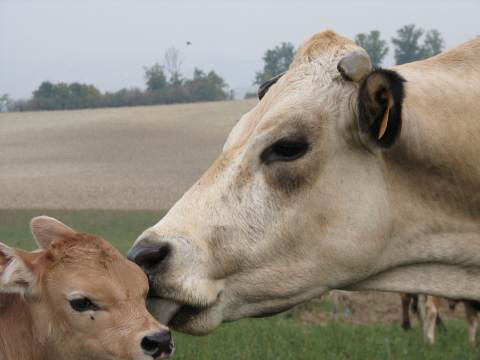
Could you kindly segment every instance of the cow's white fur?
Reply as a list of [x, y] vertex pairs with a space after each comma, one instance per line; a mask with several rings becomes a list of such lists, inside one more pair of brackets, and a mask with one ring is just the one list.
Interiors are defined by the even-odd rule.
[[[316, 35], [301, 49], [289, 70], [251, 111], [244, 115], [229, 135], [221, 155], [196, 184], [186, 193], [160, 222], [146, 231], [138, 240], [170, 245], [173, 250], [165, 269], [152, 279], [152, 287], [157, 296], [202, 308], [195, 316], [173, 320], [173, 325], [182, 330], [195, 333], [208, 333], [222, 322], [286, 309], [332, 289], [378, 290], [435, 294], [448, 297], [480, 299], [480, 238], [478, 224], [480, 213], [480, 144], [478, 140], [480, 129], [480, 38], [434, 58], [393, 68], [407, 80], [402, 133], [394, 147], [384, 152], [358, 130], [356, 103], [360, 84], [343, 80], [336, 68], [342, 58], [360, 49], [351, 41], [328, 31]], [[259, 161], [262, 151], [279, 139], [299, 132], [307, 136], [312, 149], [303, 157], [293, 162], [267, 165]]]

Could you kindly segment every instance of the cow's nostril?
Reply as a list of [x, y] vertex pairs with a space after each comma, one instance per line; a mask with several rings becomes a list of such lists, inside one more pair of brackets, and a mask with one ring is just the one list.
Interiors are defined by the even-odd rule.
[[141, 342], [141, 346], [145, 354], [156, 358], [163, 354], [166, 355], [170, 355], [173, 351], [174, 347], [170, 331], [165, 331], [163, 332], [158, 332], [144, 337]]
[[150, 271], [154, 269], [168, 257], [171, 251], [170, 245], [166, 244], [160, 244], [156, 245], [148, 244], [143, 244], [140, 242], [131, 249], [128, 254], [128, 259], [134, 262], [138, 265], [142, 267], [146, 271]]

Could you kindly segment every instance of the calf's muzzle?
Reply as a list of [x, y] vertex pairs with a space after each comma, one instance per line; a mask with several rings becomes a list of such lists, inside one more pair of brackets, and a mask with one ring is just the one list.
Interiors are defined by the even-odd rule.
[[164, 358], [172, 354], [174, 350], [174, 344], [171, 335], [170, 331], [163, 331], [161, 332], [157, 332], [146, 336], [142, 338], [141, 345], [142, 349], [145, 354], [150, 356], [154, 359]]

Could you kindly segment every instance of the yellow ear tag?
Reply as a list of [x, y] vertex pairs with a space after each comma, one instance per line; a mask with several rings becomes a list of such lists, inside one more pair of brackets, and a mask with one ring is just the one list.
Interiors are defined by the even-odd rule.
[[383, 137], [386, 131], [388, 123], [390, 112], [392, 105], [392, 103], [391, 96], [388, 96], [388, 104], [387, 109], [383, 118], [382, 122], [380, 126], [378, 137], [379, 140]]

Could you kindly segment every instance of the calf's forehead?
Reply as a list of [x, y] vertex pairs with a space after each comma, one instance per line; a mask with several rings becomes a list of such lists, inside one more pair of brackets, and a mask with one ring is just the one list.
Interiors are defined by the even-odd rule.
[[63, 296], [69, 297], [70, 295], [79, 294], [91, 297], [106, 302], [117, 302], [146, 296], [148, 291], [148, 282], [145, 274], [132, 263], [127, 260], [121, 261], [118, 260], [105, 266], [89, 261], [79, 264], [65, 264], [57, 268], [49, 274], [49, 281], [53, 286], [53, 291], [60, 291]]
[[84, 292], [93, 295], [103, 296], [109, 300], [126, 300], [133, 297], [145, 296], [148, 291], [148, 281], [143, 271], [135, 264], [129, 261], [103, 239], [91, 238], [86, 242], [80, 242], [66, 245], [60, 249], [56, 259], [47, 271], [47, 278], [66, 292]]
[[146, 296], [149, 288], [147, 277], [145, 273], [135, 264], [123, 258], [113, 264], [109, 272], [109, 278], [114, 279], [116, 285], [120, 288], [127, 294], [134, 297], [142, 296]]

